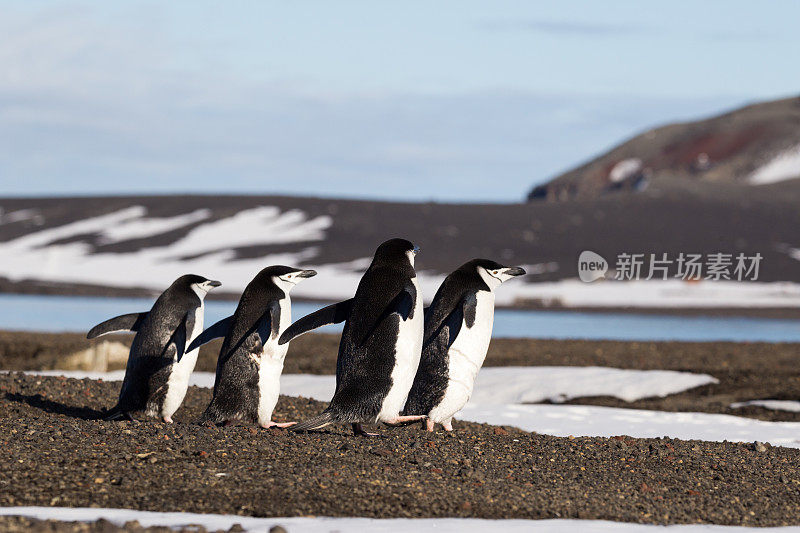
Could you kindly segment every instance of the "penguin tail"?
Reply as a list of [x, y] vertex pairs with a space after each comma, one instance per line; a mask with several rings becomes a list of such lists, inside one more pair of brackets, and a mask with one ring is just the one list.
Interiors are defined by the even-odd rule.
[[106, 421], [127, 420], [132, 421], [133, 419], [131, 415], [117, 404], [117, 405], [113, 407], [103, 416], [103, 420]]
[[307, 431], [320, 429], [337, 421], [334, 416], [330, 411], [326, 411], [318, 416], [291, 426], [290, 430], [295, 432], [300, 431]]
[[218, 425], [223, 423], [227, 421], [224, 416], [221, 415], [212, 403], [206, 409], [197, 420], [195, 424], [202, 425]]

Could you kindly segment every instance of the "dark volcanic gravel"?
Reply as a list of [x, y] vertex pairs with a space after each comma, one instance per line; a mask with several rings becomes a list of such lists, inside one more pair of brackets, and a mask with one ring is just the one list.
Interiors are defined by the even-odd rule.
[[[660, 369], [710, 374], [719, 380], [718, 384], [703, 386], [663, 398], [650, 398], [630, 403], [611, 397], [578, 398], [569, 403], [670, 411], [721, 413], [777, 421], [800, 421], [800, 413], [770, 410], [758, 407], [731, 409], [729, 404], [757, 399], [800, 400], [800, 343], [670, 342], [638, 342], [523, 339], [493, 339], [484, 366], [600, 366], [633, 369], [656, 370]], [[54, 334], [50, 333], [0, 332], [0, 369], [37, 370], [64, 368], [64, 355], [84, 349], [93, 343], [77, 333]], [[284, 369], [285, 373], [335, 374], [338, 335], [322, 334], [308, 334], [291, 342]], [[215, 371], [219, 340], [202, 347], [196, 370]], [[130, 342], [130, 336], [115, 336], [116, 341]], [[121, 362], [115, 368], [125, 368]]]
[[[0, 505], [100, 506], [159, 511], [183, 511], [264, 516], [295, 516], [312, 515], [390, 517], [578, 518], [658, 523], [705, 522], [762, 526], [800, 524], [800, 450], [768, 447], [759, 452], [753, 444], [628, 438], [560, 438], [526, 433], [515, 429], [458, 422], [454, 434], [421, 432], [417, 426], [398, 429], [380, 429], [386, 438], [357, 438], [342, 426], [323, 433], [294, 434], [284, 430], [263, 430], [248, 426], [206, 428], [190, 424], [209, 400], [210, 390], [192, 388], [173, 425], [153, 421], [109, 423], [97, 420], [101, 408], [112, 404], [119, 384], [94, 381], [9, 374], [0, 376], [0, 438], [7, 459], [0, 473]], [[320, 411], [324, 404], [305, 399], [281, 397], [275, 419], [298, 420]]]
[[[0, 533], [15, 533], [19, 532], [40, 533], [115, 533], [119, 532], [132, 533], [207, 533], [207, 529], [198, 525], [181, 528], [173, 528], [160, 526], [150, 527], [144, 527], [134, 521], [126, 523], [122, 526], [118, 526], [107, 520], [103, 519], [92, 522], [68, 522], [53, 520], [41, 520], [18, 516], [1, 516], [0, 521]], [[229, 531], [242, 531], [234, 526]]]

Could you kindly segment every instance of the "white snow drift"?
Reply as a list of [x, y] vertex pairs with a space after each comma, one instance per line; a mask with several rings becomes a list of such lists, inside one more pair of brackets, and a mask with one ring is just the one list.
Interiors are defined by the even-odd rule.
[[751, 174], [748, 181], [754, 185], [762, 185], [774, 183], [800, 177], [800, 144], [780, 153]]
[[[171, 217], [151, 217], [144, 206], [133, 206], [110, 213], [51, 228], [43, 228], [0, 244], [0, 276], [15, 280], [29, 279], [47, 282], [84, 283], [113, 287], [140, 287], [160, 291], [179, 275], [192, 272], [221, 280], [225, 291], [240, 291], [260, 269], [271, 264], [302, 264], [319, 272], [319, 276], [296, 288], [295, 296], [337, 300], [351, 297], [371, 258], [357, 258], [345, 263], [315, 265], [314, 259], [318, 254], [317, 243], [324, 241], [333, 220], [330, 216], [310, 217], [301, 210], [282, 211], [276, 206], [262, 206], [244, 210], [222, 219], [211, 220], [212, 214], [207, 208]], [[526, 283], [522, 279], [498, 290], [496, 300], [499, 305], [510, 305], [522, 300], [567, 307], [631, 307], [654, 308], [707, 307], [800, 307], [800, 284], [721, 281], [693, 283], [673, 280], [584, 283], [572, 279], [548, 283]], [[92, 233], [100, 244], [153, 237], [184, 228], [189, 229], [185, 236], [167, 245], [147, 246], [129, 253], [95, 253], [94, 247], [79, 240]], [[289, 253], [273, 253], [245, 260], [236, 256], [235, 248], [301, 242], [299, 250]], [[440, 273], [418, 272], [423, 295], [429, 302], [445, 275]], [[0, 223], [40, 216], [32, 211], [6, 213]], [[549, 264], [523, 265], [533, 273], [558, 267]]]
[[688, 283], [681, 280], [606, 281], [591, 283], [584, 283], [578, 280], [569, 279], [555, 282], [528, 284], [518, 284], [514, 287], [503, 287], [498, 293], [497, 302], [504, 302], [508, 296], [538, 301], [545, 305], [557, 305], [567, 307], [624, 307], [657, 308], [772, 307], [800, 307], [800, 284], [785, 282], [766, 283], [751, 281], [747, 282], [729, 281], [704, 281]]
[[[733, 416], [698, 413], [678, 413], [572, 405], [533, 405], [520, 403], [547, 400], [556, 401], [589, 396], [612, 396], [628, 401], [671, 394], [716, 381], [711, 376], [679, 372], [630, 370], [594, 367], [524, 367], [502, 368], [484, 368], [479, 375], [472, 399], [457, 417], [462, 420], [519, 427], [524, 430], [559, 436], [603, 436], [628, 435], [641, 438], [667, 436], [676, 438], [720, 441], [724, 440], [750, 442], [757, 440], [781, 446], [800, 447], [800, 423], [769, 422]], [[306, 397], [327, 401], [332, 397], [335, 386], [335, 376], [285, 374], [281, 379], [281, 394]], [[124, 371], [104, 373], [54, 370], [28, 373], [36, 375], [63, 375], [69, 377], [114, 380], [123, 379]], [[196, 386], [213, 387], [213, 373], [194, 372], [191, 383]]]
[[750, 406], [756, 406], [771, 410], [794, 412], [800, 412], [800, 402], [796, 401], [782, 400], [754, 400], [743, 402], [739, 402], [731, 404], [730, 407], [735, 409]]
[[584, 533], [603, 533], [611, 531], [625, 533], [656, 533], [666, 531], [670, 533], [791, 533], [800, 531], [799, 527], [765, 528], [689, 524], [664, 526], [592, 520], [553, 519], [549, 520], [525, 520], [521, 519], [499, 520], [449, 518], [427, 519], [378, 519], [351, 517], [344, 518], [320, 517], [262, 518], [233, 515], [141, 511], [125, 509], [50, 507], [0, 507], [0, 515], [11, 516], [23, 516], [32, 518], [90, 522], [103, 518], [117, 525], [130, 521], [137, 521], [144, 527], [164, 526], [174, 528], [202, 525], [209, 530], [227, 530], [237, 523], [249, 532], [264, 532], [275, 526], [280, 525], [292, 533], [338, 532], [343, 533], [417, 533], [421, 531], [436, 531], [442, 533], [467, 533], [491, 531], [501, 528], [506, 533], [540, 532], [571, 533], [577, 531]]
[[[684, 372], [653, 370], [634, 370], [600, 367], [578, 367], [535, 366], [531, 367], [484, 367], [478, 375], [470, 403], [484, 405], [520, 404], [547, 401], [559, 403], [573, 398], [595, 396], [609, 396], [630, 402], [649, 397], [663, 397], [717, 381], [713, 376]], [[335, 376], [329, 375], [295, 374], [282, 374], [281, 379], [281, 393], [290, 396], [301, 396], [326, 401], [332, 397], [335, 390]], [[46, 371], [26, 372], [33, 375], [57, 376], [122, 381], [125, 371], [98, 372], [50, 370]], [[191, 377], [190, 385], [212, 388], [214, 383], [214, 374], [210, 372], [194, 372]]]
[[[322, 216], [311, 219], [298, 210], [282, 212], [276, 207], [264, 206], [242, 211], [230, 217], [202, 224], [193, 228], [182, 238], [168, 245], [147, 247], [131, 253], [93, 253], [90, 245], [80, 242], [62, 242], [68, 239], [88, 234], [97, 234], [101, 242], [119, 242], [127, 239], [150, 237], [203, 221], [211, 215], [205, 209], [179, 216], [164, 218], [146, 217], [146, 209], [140, 205], [52, 228], [43, 229], [0, 244], [0, 254], [5, 258], [0, 264], [0, 275], [12, 280], [29, 279], [126, 287], [143, 287], [161, 291], [178, 276], [192, 272], [223, 280], [227, 290], [241, 290], [256, 272], [268, 264], [297, 264], [317, 254], [311, 245], [299, 252], [277, 254], [251, 259], [236, 259], [233, 249], [237, 247], [319, 241], [325, 237], [324, 231], [333, 223], [330, 217]], [[339, 266], [333, 265], [328, 268], [334, 272]]]

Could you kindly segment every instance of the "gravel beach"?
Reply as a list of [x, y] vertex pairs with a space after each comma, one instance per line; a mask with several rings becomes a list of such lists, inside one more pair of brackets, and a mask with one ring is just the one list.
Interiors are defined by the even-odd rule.
[[[0, 376], [0, 440], [10, 460], [0, 472], [0, 505], [89, 506], [261, 516], [309, 516], [539, 518], [579, 518], [664, 524], [700, 522], [766, 526], [800, 524], [800, 478], [796, 469], [800, 450], [740, 443], [597, 437], [561, 438], [527, 433], [513, 428], [458, 422], [455, 433], [425, 433], [417, 426], [395, 429], [379, 428], [384, 438], [357, 438], [345, 427], [334, 426], [330, 431], [300, 434], [241, 425], [208, 429], [191, 423], [209, 400], [210, 390], [192, 388], [173, 425], [152, 421], [110, 423], [98, 420], [103, 408], [113, 403], [119, 384], [99, 381], [38, 377], [12, 373]], [[298, 420], [320, 411], [325, 404], [307, 399], [282, 397], [276, 411], [275, 420]]]
[[[655, 410], [718, 413], [749, 417], [772, 421], [800, 421], [800, 413], [770, 410], [753, 406], [731, 409], [730, 404], [757, 399], [800, 400], [800, 344], [790, 343], [676, 342], [639, 342], [524, 339], [493, 339], [484, 366], [596, 366], [643, 370], [671, 370], [710, 374], [720, 382], [696, 388], [663, 398], [650, 398], [629, 402], [610, 397], [583, 397], [572, 400], [567, 403]], [[65, 355], [85, 349], [101, 341], [88, 341], [79, 333], [0, 332], [0, 368], [12, 370], [76, 369], [66, 364], [68, 359]], [[309, 334], [292, 340], [283, 373], [334, 374], [339, 336], [330, 334]], [[196, 368], [199, 371], [215, 371], [219, 340], [202, 347]], [[131, 335], [117, 335], [107, 337], [125, 343], [130, 343]], [[109, 370], [124, 368], [124, 359], [109, 366]]]

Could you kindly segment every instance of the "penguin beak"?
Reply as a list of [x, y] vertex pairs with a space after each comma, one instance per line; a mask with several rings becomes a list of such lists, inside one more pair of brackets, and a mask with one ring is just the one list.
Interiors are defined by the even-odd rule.
[[298, 273], [298, 277], [304, 278], [308, 278], [313, 277], [318, 274], [317, 273], [316, 271], [312, 270], [303, 270]]
[[519, 267], [511, 267], [506, 269], [504, 273], [507, 275], [512, 276], [519, 276], [524, 275], [527, 273], [526, 272], [523, 268]]
[[420, 247], [415, 245], [413, 249], [412, 248], [412, 252], [416, 255], [420, 252]]
[[210, 280], [207, 282], [211, 287], [215, 288], [220, 286], [223, 284], [219, 281], [214, 280]]

